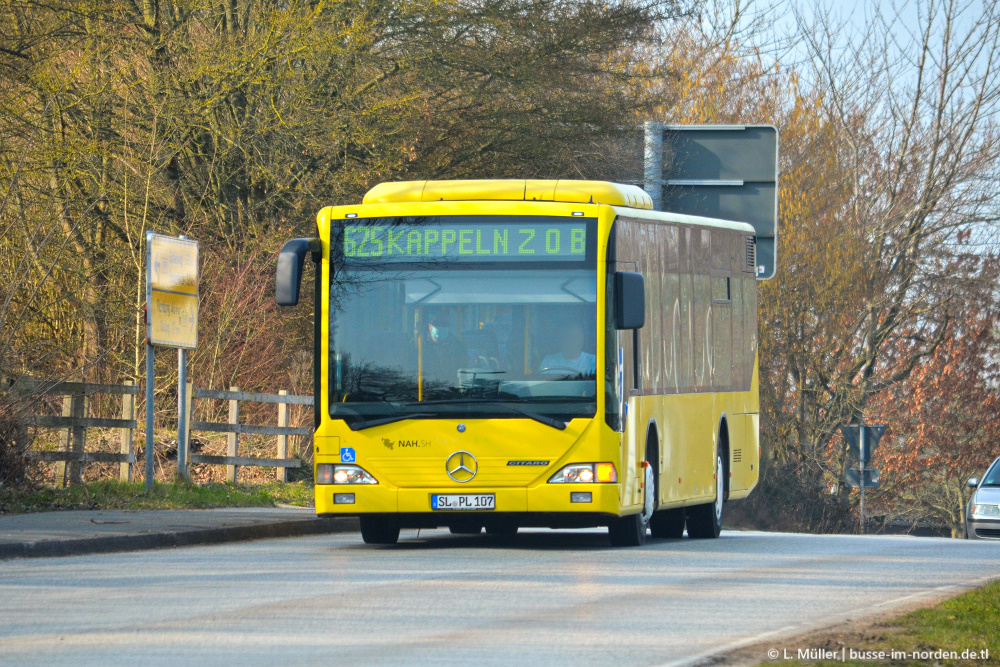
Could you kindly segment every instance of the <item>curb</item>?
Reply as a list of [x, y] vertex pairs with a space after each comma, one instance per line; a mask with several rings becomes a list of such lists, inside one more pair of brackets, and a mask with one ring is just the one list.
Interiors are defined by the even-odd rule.
[[354, 532], [360, 530], [357, 518], [310, 518], [306, 519], [175, 532], [167, 532], [60, 540], [0, 544], [0, 560], [84, 555], [88, 554], [121, 552], [176, 547], [218, 544], [232, 542], [291, 537], [328, 533]]

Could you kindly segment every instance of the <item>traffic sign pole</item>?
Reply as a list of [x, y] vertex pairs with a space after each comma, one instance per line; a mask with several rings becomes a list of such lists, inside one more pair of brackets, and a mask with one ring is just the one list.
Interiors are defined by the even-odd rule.
[[866, 530], [865, 521], [865, 480], [866, 446], [865, 429], [863, 419], [859, 425], [859, 465], [861, 482], [860, 487], [860, 530], [861, 534], [865, 534]]
[[187, 428], [188, 423], [187, 406], [187, 349], [178, 347], [178, 438], [177, 475], [182, 478], [187, 478], [187, 441], [188, 437]]
[[152, 282], [150, 266], [152, 255], [152, 245], [154, 232], [146, 231], [146, 264], [147, 268], [146, 279], [146, 396], [145, 406], [146, 424], [145, 449], [145, 489], [147, 493], [151, 493], [154, 485], [154, 460], [155, 456], [154, 435], [154, 388], [155, 379], [154, 348], [151, 337], [152, 321]]
[[153, 491], [154, 477], [154, 377], [154, 348], [147, 339], [146, 350], [146, 431], [145, 458], [145, 489], [147, 493]]
[[[188, 437], [187, 428], [188, 423], [187, 406], [188, 402], [186, 394], [187, 388], [187, 349], [183, 347], [178, 347], [178, 434], [177, 475], [181, 478], [187, 478], [187, 441]], [[188, 240], [188, 236], [180, 235], [180, 240]]]

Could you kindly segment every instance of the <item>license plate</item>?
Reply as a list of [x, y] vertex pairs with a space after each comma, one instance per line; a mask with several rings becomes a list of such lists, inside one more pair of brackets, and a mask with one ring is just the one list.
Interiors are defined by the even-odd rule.
[[431, 499], [431, 506], [433, 510], [472, 511], [495, 510], [495, 494], [432, 494]]

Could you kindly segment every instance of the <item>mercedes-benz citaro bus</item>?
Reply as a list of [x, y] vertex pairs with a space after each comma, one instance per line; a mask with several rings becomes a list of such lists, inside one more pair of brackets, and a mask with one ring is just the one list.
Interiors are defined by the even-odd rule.
[[383, 183], [370, 190], [359, 205], [325, 207], [319, 213], [317, 238], [288, 241], [278, 259], [277, 298], [281, 305], [296, 305], [305, 256], [316, 262], [315, 428], [314, 461], [316, 512], [322, 516], [358, 515], [365, 543], [395, 544], [402, 528], [448, 527], [454, 533], [513, 535], [521, 527], [577, 528], [607, 526], [612, 545], [642, 545], [648, 537], [718, 537], [725, 501], [745, 497], [757, 483], [759, 469], [755, 234], [746, 223], [653, 211], [650, 196], [636, 186], [591, 181], [485, 180]]

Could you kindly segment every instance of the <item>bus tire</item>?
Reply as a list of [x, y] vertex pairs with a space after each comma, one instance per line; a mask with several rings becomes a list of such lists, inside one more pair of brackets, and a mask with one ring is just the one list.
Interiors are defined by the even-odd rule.
[[609, 535], [612, 546], [617, 547], [642, 546], [645, 544], [650, 520], [654, 512], [656, 487], [654, 470], [651, 465], [643, 465], [645, 478], [644, 483], [644, 509], [639, 513], [615, 519], [609, 525]]
[[685, 511], [682, 507], [673, 509], [663, 510], [654, 513], [650, 521], [650, 532], [652, 537], [662, 539], [677, 539], [683, 536], [685, 525]]
[[400, 527], [398, 521], [392, 517], [377, 515], [362, 515], [360, 518], [360, 528], [363, 541], [367, 544], [396, 544], [400, 533]]
[[610, 523], [608, 528], [611, 545], [614, 547], [626, 547], [641, 546], [645, 543], [646, 537], [646, 525], [642, 523], [641, 513], [635, 514], [615, 519]]
[[687, 513], [687, 530], [690, 538], [705, 539], [718, 538], [721, 532], [722, 515], [724, 500], [724, 474], [725, 470], [721, 452], [717, 457], [717, 481], [716, 498], [715, 502], [689, 507]]

